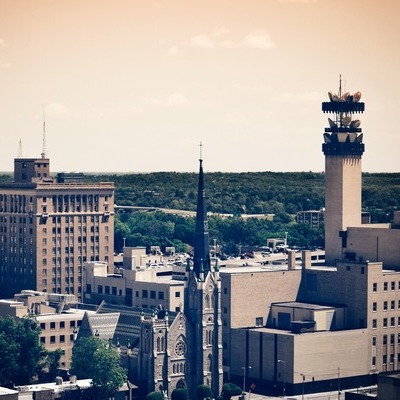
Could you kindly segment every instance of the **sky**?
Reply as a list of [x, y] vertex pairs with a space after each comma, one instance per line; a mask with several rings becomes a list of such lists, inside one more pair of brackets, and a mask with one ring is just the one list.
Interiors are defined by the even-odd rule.
[[52, 171], [111, 172], [194, 171], [198, 169], [201, 142], [205, 171], [243, 172], [250, 171], [324, 171], [324, 158], [321, 148], [328, 115], [321, 112], [321, 103], [328, 100], [327, 91], [337, 92], [341, 74], [344, 91], [361, 91], [366, 110], [360, 118], [366, 149], [363, 159], [363, 171], [368, 172], [399, 172], [400, 124], [398, 115], [400, 108], [400, 2], [392, 0], [36, 0], [0, 0], [0, 172], [13, 170], [13, 159], [18, 156], [20, 139], [23, 157], [39, 157], [43, 147], [43, 123], [45, 119], [46, 147]]

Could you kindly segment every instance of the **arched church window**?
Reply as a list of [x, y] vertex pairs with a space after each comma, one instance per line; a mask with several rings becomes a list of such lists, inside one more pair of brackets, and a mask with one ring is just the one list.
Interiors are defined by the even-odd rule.
[[205, 297], [205, 308], [211, 308], [210, 301], [210, 296], [207, 294]]
[[157, 352], [160, 352], [161, 350], [161, 339], [159, 336], [157, 339]]
[[211, 353], [208, 357], [208, 370], [211, 371], [212, 371], [212, 357]]
[[165, 338], [163, 337], [161, 337], [160, 351], [163, 351], [161, 352], [165, 351]]

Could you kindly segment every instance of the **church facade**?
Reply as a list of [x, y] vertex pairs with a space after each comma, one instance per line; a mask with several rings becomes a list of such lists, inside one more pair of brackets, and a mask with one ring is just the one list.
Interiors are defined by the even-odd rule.
[[[222, 361], [221, 284], [218, 265], [211, 266], [209, 247], [209, 236], [206, 209], [202, 161], [200, 159], [198, 198], [195, 235], [194, 260], [187, 263], [185, 275], [184, 306], [183, 311], [171, 313], [161, 307], [150, 314], [140, 313], [140, 317], [136, 322], [125, 324], [125, 335], [131, 343], [121, 353], [123, 362], [130, 372], [131, 381], [140, 386], [144, 393], [161, 390], [169, 396], [176, 387], [184, 387], [188, 389], [190, 398], [194, 396], [195, 388], [202, 383], [210, 387], [215, 398], [221, 394], [223, 376]], [[115, 336], [124, 337], [123, 311], [121, 311], [122, 317]]]

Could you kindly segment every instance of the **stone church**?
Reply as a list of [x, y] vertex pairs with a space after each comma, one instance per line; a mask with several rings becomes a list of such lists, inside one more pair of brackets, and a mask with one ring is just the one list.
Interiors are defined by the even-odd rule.
[[[193, 260], [187, 263], [185, 275], [186, 283], [183, 312], [169, 313], [162, 308], [146, 314], [142, 311], [117, 308], [121, 315], [114, 338], [118, 337], [118, 341], [114, 342], [121, 354], [122, 362], [128, 370], [130, 380], [141, 388], [144, 393], [161, 390], [165, 391], [168, 395], [178, 386], [188, 388], [190, 398], [194, 396], [195, 388], [201, 384], [209, 385], [215, 398], [221, 393], [223, 376], [222, 365], [221, 282], [217, 265], [211, 265], [209, 245], [209, 237], [205, 198], [203, 166], [200, 159], [194, 254]], [[108, 304], [103, 306], [103, 312], [115, 310], [114, 306]], [[129, 344], [125, 348], [121, 347], [119, 341]]]

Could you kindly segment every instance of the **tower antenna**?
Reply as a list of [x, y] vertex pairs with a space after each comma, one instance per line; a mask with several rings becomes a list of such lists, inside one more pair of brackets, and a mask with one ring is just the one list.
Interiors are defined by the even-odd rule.
[[46, 143], [46, 132], [45, 119], [45, 115], [44, 104], [43, 106], [43, 134], [42, 145], [42, 149], [41, 158], [46, 158], [47, 154]]
[[23, 156], [22, 145], [22, 141], [20, 137], [18, 149], [18, 153], [17, 158], [22, 158]]
[[199, 146], [200, 148], [200, 160], [202, 160], [202, 151], [203, 145], [201, 141], [200, 142]]

